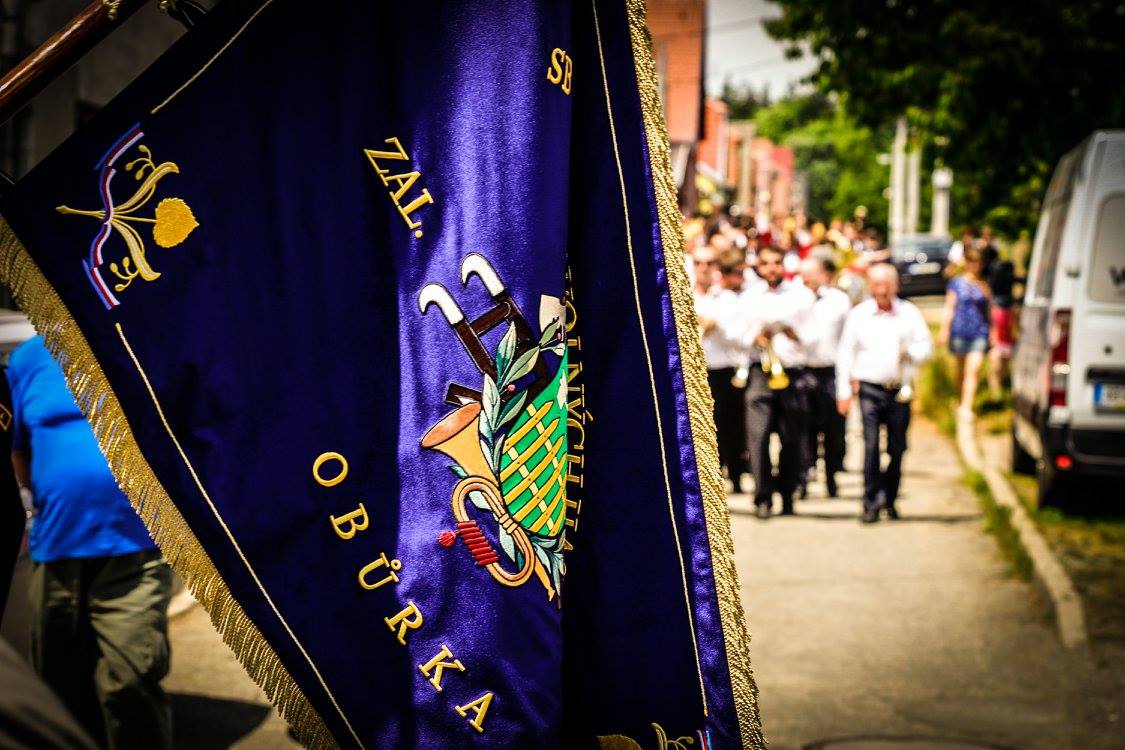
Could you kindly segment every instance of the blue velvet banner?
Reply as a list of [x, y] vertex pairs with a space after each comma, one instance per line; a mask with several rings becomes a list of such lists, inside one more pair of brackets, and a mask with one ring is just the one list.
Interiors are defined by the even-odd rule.
[[3, 275], [58, 357], [120, 480], [168, 558], [208, 608], [227, 641], [310, 745], [353, 747], [744, 747], [761, 742], [724, 508], [716, 512], [713, 447], [691, 420], [710, 398], [686, 372], [699, 353], [690, 314], [669, 290], [683, 277], [678, 247], [661, 228], [657, 185], [668, 165], [653, 152], [652, 62], [637, 41], [644, 7], [632, 2], [324, 2], [227, 0], [0, 201], [0, 211], [23, 246], [4, 250]]

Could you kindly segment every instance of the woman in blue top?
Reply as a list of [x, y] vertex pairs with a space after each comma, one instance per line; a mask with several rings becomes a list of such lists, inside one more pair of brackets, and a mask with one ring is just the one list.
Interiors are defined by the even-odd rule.
[[970, 247], [965, 250], [963, 258], [964, 272], [950, 280], [947, 290], [943, 318], [939, 334], [939, 343], [947, 346], [955, 358], [955, 383], [959, 386], [961, 395], [959, 417], [966, 420], [973, 419], [973, 405], [982, 363], [989, 346], [990, 315], [989, 311], [992, 300], [992, 292], [982, 277], [982, 257], [979, 249]]

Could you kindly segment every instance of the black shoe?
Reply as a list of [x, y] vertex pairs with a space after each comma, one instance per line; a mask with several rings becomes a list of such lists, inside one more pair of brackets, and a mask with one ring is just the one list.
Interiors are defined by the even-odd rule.
[[793, 503], [792, 501], [786, 502], [783, 501], [780, 513], [780, 515], [785, 516], [791, 516], [795, 515]]
[[765, 520], [770, 518], [773, 513], [769, 504], [762, 503], [756, 505], [755, 514], [757, 518]]
[[886, 516], [888, 520], [899, 520], [899, 515], [897, 511], [893, 506], [889, 506], [884, 509]]
[[879, 519], [879, 512], [877, 508], [865, 508], [861, 517], [861, 522], [867, 524], [876, 523]]
[[826, 479], [826, 485], [828, 497], [833, 498], [838, 497], [838, 488], [834, 473], [829, 473]]

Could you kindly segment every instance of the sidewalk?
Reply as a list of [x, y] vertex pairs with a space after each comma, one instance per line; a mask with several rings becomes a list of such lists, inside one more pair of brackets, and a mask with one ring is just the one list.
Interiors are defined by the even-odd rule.
[[962, 470], [953, 445], [930, 423], [918, 418], [912, 424], [900, 503], [901, 521], [864, 526], [858, 523], [862, 437], [849, 434], [848, 473], [841, 478], [841, 499], [826, 500], [822, 484], [810, 487], [810, 500], [797, 503], [797, 517], [759, 521], [751, 516], [751, 501], [746, 495], [730, 498], [737, 564], [752, 637], [751, 654], [760, 691], [763, 723], [771, 748], [784, 750], [825, 738], [858, 735], [976, 739], [1019, 749], [1108, 748], [1120, 745], [1088, 736], [1082, 688], [1087, 663], [1064, 652], [1055, 637], [1050, 613], [1031, 585], [1011, 578], [992, 538], [983, 532], [979, 505], [962, 481]]

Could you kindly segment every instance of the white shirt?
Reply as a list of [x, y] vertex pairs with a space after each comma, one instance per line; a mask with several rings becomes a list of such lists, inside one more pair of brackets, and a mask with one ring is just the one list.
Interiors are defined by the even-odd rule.
[[836, 365], [837, 351], [845, 320], [851, 309], [851, 302], [847, 294], [837, 288], [824, 284], [816, 291], [817, 299], [813, 308], [813, 317], [820, 330], [819, 340], [806, 348], [809, 367], [830, 367]]
[[853, 308], [846, 318], [838, 350], [836, 368], [837, 398], [849, 398], [853, 395], [851, 381], [856, 380], [885, 385], [903, 382], [902, 361], [907, 358], [915, 367], [931, 356], [933, 348], [930, 332], [921, 313], [913, 303], [896, 297], [889, 312], [879, 310], [874, 299], [868, 299]]
[[806, 348], [816, 343], [819, 337], [819, 330], [812, 313], [816, 299], [812, 292], [803, 286], [784, 281], [775, 289], [764, 283], [742, 293], [738, 300], [737, 320], [732, 334], [744, 351], [749, 351], [753, 357], [760, 357], [762, 353], [754, 342], [764, 329], [785, 326], [792, 327], [801, 341], [797, 343], [783, 333], [775, 332], [771, 337], [773, 348], [782, 365], [787, 368], [804, 367], [807, 361]]
[[717, 369], [731, 367], [737, 367], [740, 360], [737, 340], [732, 337], [737, 313], [738, 295], [732, 291], [716, 287], [704, 294], [695, 293], [695, 309], [698, 316], [714, 320], [716, 325], [702, 334], [702, 345], [708, 369]]

